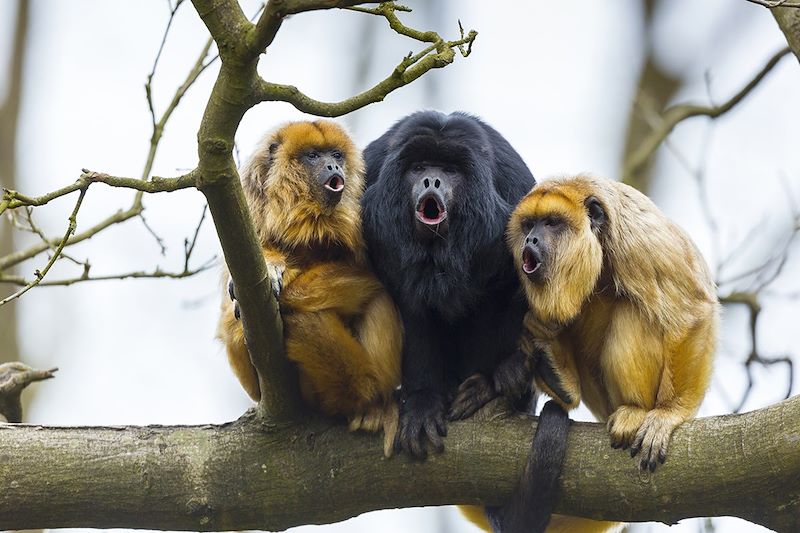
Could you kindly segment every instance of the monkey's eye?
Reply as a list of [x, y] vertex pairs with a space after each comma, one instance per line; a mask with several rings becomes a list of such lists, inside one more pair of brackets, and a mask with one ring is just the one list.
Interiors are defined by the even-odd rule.
[[522, 231], [526, 236], [532, 229], [534, 224], [533, 220], [529, 218], [526, 218], [521, 221], [521, 227]]
[[312, 151], [307, 153], [306, 152], [305, 157], [308, 159], [312, 161], [316, 160], [319, 156], [320, 155], [316, 152]]
[[337, 150], [335, 151], [333, 151], [332, 155], [335, 160], [340, 161], [343, 159], [343, 156], [341, 152]]
[[425, 170], [425, 166], [420, 163], [414, 163], [411, 168], [413, 172], [421, 172]]
[[556, 227], [560, 225], [561, 224], [561, 220], [559, 218], [552, 216], [548, 217], [544, 220], [544, 225], [548, 227]]

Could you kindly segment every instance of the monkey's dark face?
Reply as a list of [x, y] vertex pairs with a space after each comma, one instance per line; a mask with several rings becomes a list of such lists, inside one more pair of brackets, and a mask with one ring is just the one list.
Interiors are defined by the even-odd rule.
[[429, 161], [413, 162], [405, 172], [404, 179], [410, 187], [415, 229], [421, 239], [443, 238], [447, 236], [450, 222], [450, 212], [448, 208], [452, 205], [455, 192], [463, 181], [464, 177], [460, 170], [451, 164]]
[[339, 202], [345, 189], [345, 161], [342, 151], [338, 149], [321, 149], [311, 148], [299, 153], [299, 160], [305, 168], [310, 180], [309, 187], [312, 193], [322, 206], [332, 210]]
[[521, 222], [522, 232], [525, 236], [524, 244], [521, 251], [521, 268], [529, 280], [535, 283], [543, 282], [547, 277], [548, 269], [551, 264], [553, 251], [564, 234], [568, 229], [568, 221], [558, 214], [550, 214], [542, 217], [534, 217], [524, 218]]

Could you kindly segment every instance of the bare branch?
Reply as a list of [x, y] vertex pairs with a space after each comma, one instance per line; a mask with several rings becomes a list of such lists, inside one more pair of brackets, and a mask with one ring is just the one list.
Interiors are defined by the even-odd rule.
[[248, 39], [249, 43], [250, 56], [255, 57], [266, 50], [273, 41], [285, 18], [291, 15], [316, 10], [347, 7], [367, 3], [377, 3], [360, 0], [270, 0], [255, 27], [251, 29]]
[[50, 259], [42, 270], [36, 270], [34, 279], [18, 291], [12, 294], [0, 301], [1, 306], [20, 297], [29, 290], [39, 284], [59, 257], [71, 235], [74, 233], [77, 226], [77, 214], [82, 204], [84, 198], [88, 189], [88, 184], [85, 188], [81, 189], [78, 199], [73, 210], [68, 219], [68, 226], [65, 234], [54, 251]]
[[54, 368], [47, 370], [36, 370], [18, 362], [0, 364], [0, 422], [20, 423], [22, 419], [22, 410], [20, 398], [22, 390], [32, 383], [52, 378], [58, 369]]
[[743, 408], [751, 392], [753, 385], [752, 365], [756, 363], [765, 366], [770, 366], [776, 364], [786, 364], [788, 373], [788, 387], [784, 398], [790, 398], [793, 388], [793, 377], [794, 371], [792, 358], [786, 356], [773, 358], [762, 356], [758, 349], [758, 333], [757, 326], [762, 308], [759, 299], [759, 293], [734, 292], [728, 295], [720, 296], [720, 303], [725, 304], [735, 304], [747, 306], [749, 314], [749, 335], [751, 343], [751, 351], [744, 364], [748, 382], [746, 388], [738, 405], [733, 411], [738, 414]]
[[704, 116], [715, 119], [731, 110], [747, 96], [766, 76], [777, 64], [782, 58], [790, 53], [789, 48], [784, 48], [772, 56], [765, 66], [739, 91], [723, 104], [716, 106], [702, 106], [690, 104], [683, 104], [672, 107], [666, 110], [663, 116], [663, 120], [659, 127], [654, 129], [642, 142], [637, 150], [632, 151], [624, 166], [623, 173], [623, 180], [635, 174], [652, 156], [660, 145], [680, 122], [693, 117]]
[[[186, 268], [180, 272], [171, 272], [162, 270], [158, 267], [152, 271], [133, 271], [131, 272], [94, 276], [89, 275], [88, 271], [84, 271], [83, 275], [77, 277], [55, 280], [48, 280], [37, 284], [41, 287], [68, 286], [81, 282], [96, 281], [123, 280], [128, 279], [181, 279], [190, 277], [216, 266], [216, 256], [214, 256], [200, 266], [194, 269]], [[0, 275], [0, 283], [7, 283], [19, 285], [26, 285], [31, 282], [19, 276], [10, 276]]]
[[445, 41], [434, 31], [421, 31], [405, 26], [396, 15], [395, 11], [407, 11], [408, 8], [390, 3], [384, 3], [375, 8], [349, 8], [352, 10], [385, 17], [393, 30], [400, 34], [422, 42], [433, 43], [415, 55], [409, 54], [399, 63], [388, 77], [371, 88], [355, 96], [339, 102], [329, 103], [314, 100], [303, 93], [295, 86], [272, 83], [259, 78], [256, 93], [257, 101], [283, 101], [291, 104], [300, 111], [318, 116], [333, 117], [344, 115], [373, 103], [382, 101], [389, 93], [412, 82], [430, 70], [444, 67], [454, 60], [456, 47], [465, 58], [470, 54], [472, 45], [478, 33], [471, 30], [466, 36], [460, 26], [461, 38], [453, 41]]
[[771, 9], [780, 7], [793, 8], [800, 8], [800, 2], [794, 2], [786, 0], [746, 0], [746, 1]]

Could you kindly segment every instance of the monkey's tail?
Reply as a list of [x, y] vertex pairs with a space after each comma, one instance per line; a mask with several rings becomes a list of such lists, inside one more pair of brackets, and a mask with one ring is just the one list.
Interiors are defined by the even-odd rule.
[[564, 461], [570, 420], [567, 413], [555, 402], [551, 400], [546, 403], [540, 414], [537, 428], [526, 465], [519, 485], [508, 503], [501, 507], [487, 507], [486, 512], [490, 523], [495, 533], [540, 533], [545, 531], [556, 502], [557, 482]]

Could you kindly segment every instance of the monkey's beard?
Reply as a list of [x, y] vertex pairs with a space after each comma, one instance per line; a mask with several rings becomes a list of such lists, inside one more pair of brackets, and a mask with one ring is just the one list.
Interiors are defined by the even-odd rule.
[[532, 309], [540, 320], [562, 324], [568, 324], [579, 314], [584, 303], [594, 290], [601, 272], [603, 260], [602, 246], [594, 236], [564, 238], [540, 267], [545, 269], [542, 282], [532, 282], [523, 271], [521, 255], [516, 259], [520, 276]]

